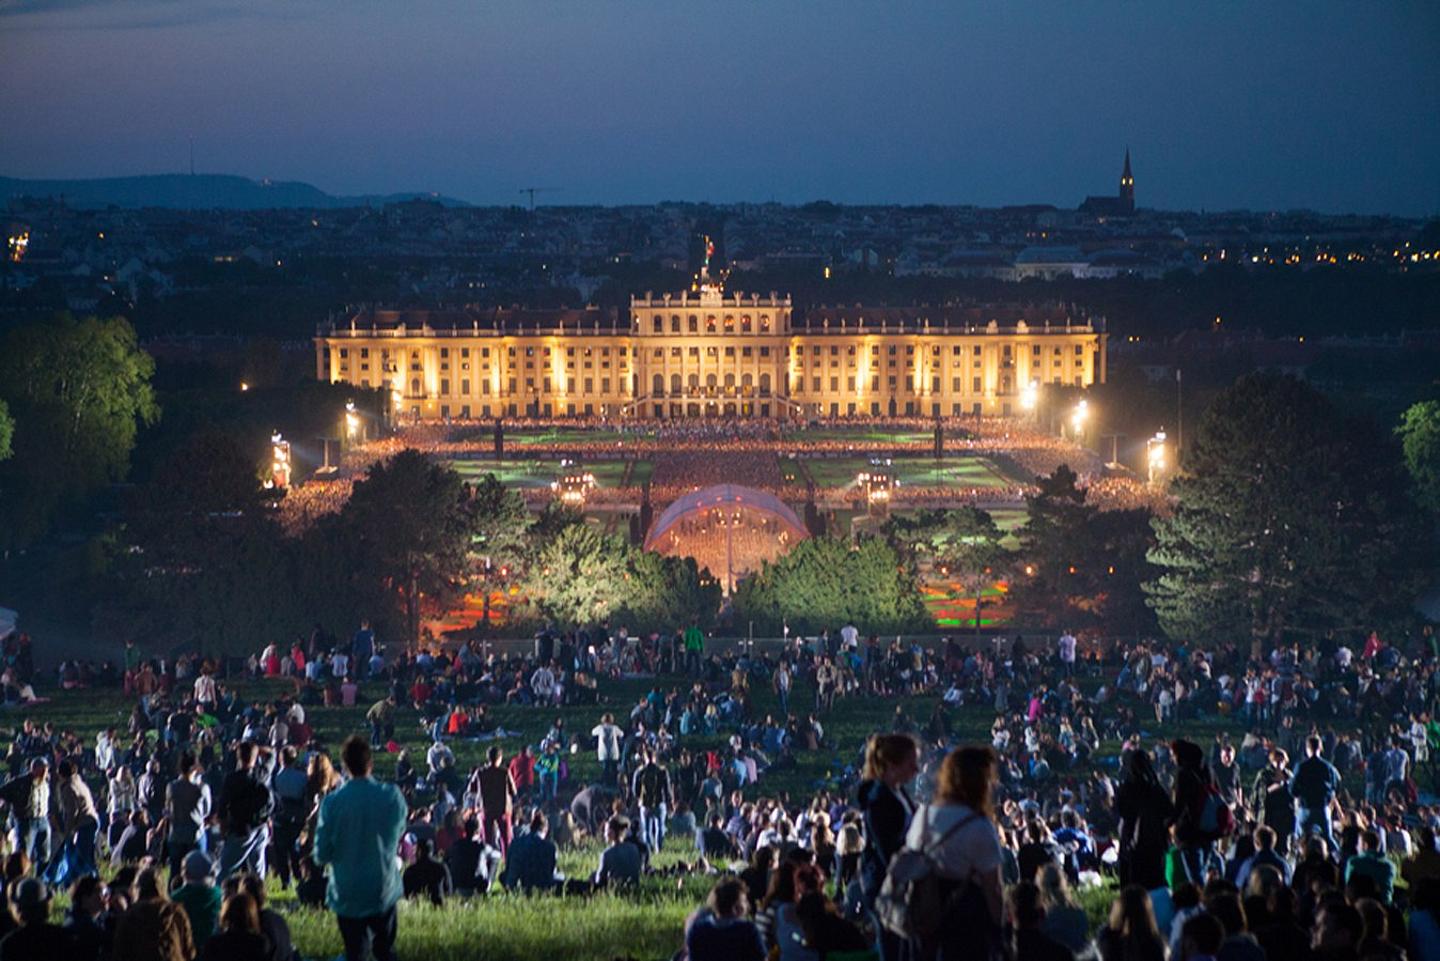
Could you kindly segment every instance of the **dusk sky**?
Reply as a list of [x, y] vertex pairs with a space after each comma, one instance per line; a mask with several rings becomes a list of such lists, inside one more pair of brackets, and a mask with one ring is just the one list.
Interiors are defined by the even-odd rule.
[[0, 176], [81, 177], [184, 171], [192, 135], [199, 171], [307, 181], [333, 194], [433, 190], [476, 203], [523, 204], [522, 186], [559, 187], [536, 198], [550, 204], [653, 202], [663, 200], [1005, 204], [1043, 202], [1073, 207], [1088, 193], [1114, 193], [1125, 146], [1132, 150], [1139, 205], [1159, 208], [1283, 209], [1440, 214], [1440, 3], [1416, 2], [883, 3], [492, 0], [0, 0]]

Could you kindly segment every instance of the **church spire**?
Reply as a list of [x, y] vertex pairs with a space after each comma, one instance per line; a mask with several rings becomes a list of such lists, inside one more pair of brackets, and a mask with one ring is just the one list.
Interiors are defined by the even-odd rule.
[[1134, 188], [1134, 181], [1131, 169], [1130, 153], [1127, 145], [1125, 153], [1124, 164], [1120, 181], [1119, 199], [1129, 213], [1135, 210]]

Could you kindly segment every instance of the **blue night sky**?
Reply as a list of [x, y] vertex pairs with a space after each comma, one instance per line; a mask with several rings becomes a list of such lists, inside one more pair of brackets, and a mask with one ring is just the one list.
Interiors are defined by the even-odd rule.
[[1432, 1], [962, 3], [613, 0], [0, 0], [0, 175], [74, 177], [183, 171], [193, 135], [199, 171], [308, 181], [334, 194], [431, 189], [478, 203], [520, 203], [524, 185], [562, 187], [538, 199], [557, 204], [706, 200], [1077, 204], [1087, 193], [1114, 193], [1124, 147], [1132, 148], [1140, 206], [1219, 209], [1308, 207], [1331, 212], [1440, 213], [1440, 5]]

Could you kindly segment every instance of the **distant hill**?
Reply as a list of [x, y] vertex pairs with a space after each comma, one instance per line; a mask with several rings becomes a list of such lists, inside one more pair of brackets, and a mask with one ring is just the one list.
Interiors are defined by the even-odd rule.
[[22, 197], [64, 199], [73, 206], [89, 208], [115, 206], [126, 208], [220, 209], [333, 208], [379, 205], [417, 199], [433, 200], [446, 206], [469, 206], [463, 201], [428, 193], [404, 193], [384, 195], [334, 196], [304, 182], [255, 180], [233, 175], [204, 174], [198, 175], [163, 174], [129, 177], [58, 180], [34, 180], [0, 177], [0, 202]]

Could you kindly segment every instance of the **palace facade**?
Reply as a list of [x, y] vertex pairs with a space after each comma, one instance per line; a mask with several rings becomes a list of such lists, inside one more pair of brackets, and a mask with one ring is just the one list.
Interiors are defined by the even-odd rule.
[[1020, 413], [1022, 392], [1029, 384], [1089, 385], [1106, 380], [1104, 325], [1070, 317], [1055, 309], [821, 307], [809, 309], [797, 320], [789, 296], [727, 293], [717, 284], [700, 283], [689, 292], [632, 298], [627, 315], [605, 310], [359, 310], [321, 326], [315, 338], [317, 379], [390, 390], [396, 415], [421, 419], [519, 417], [695, 418], [724, 417], [793, 419], [898, 416], [1012, 415]]

